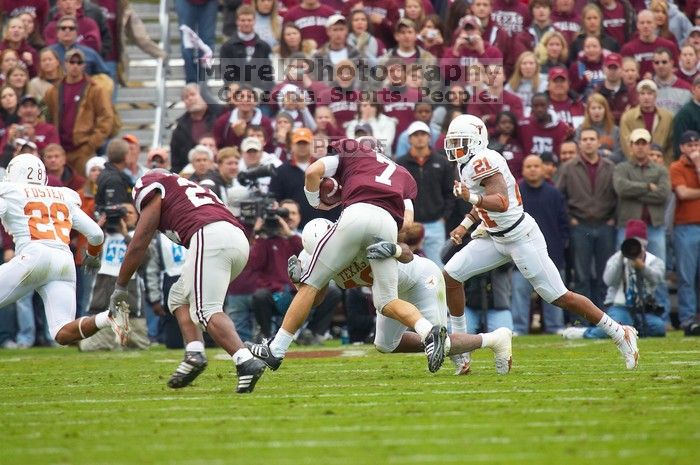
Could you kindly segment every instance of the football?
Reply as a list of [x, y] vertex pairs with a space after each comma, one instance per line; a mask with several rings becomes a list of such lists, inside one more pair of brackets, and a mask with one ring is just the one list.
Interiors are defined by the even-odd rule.
[[322, 178], [319, 191], [320, 201], [324, 204], [329, 205], [333, 205], [340, 202], [341, 198], [342, 188], [336, 179], [331, 177], [329, 178]]

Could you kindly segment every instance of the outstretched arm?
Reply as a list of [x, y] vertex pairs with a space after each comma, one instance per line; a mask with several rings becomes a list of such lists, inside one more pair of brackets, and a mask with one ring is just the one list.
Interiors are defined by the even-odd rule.
[[[466, 185], [458, 181], [454, 181], [454, 187], [453, 191], [455, 195], [470, 203], [475, 207], [481, 208], [488, 211], [499, 212], [503, 212], [507, 211], [509, 204], [508, 200], [507, 185], [501, 173], [496, 173], [481, 180], [481, 184], [485, 189], [485, 195], [471, 193]], [[474, 213], [474, 208], [471, 212]]]
[[153, 237], [158, 228], [160, 222], [161, 202], [161, 196], [154, 196], [152, 200], [142, 209], [141, 215], [135, 229], [134, 236], [129, 244], [115, 286], [125, 288], [132, 276], [136, 271], [147, 254], [148, 248]]

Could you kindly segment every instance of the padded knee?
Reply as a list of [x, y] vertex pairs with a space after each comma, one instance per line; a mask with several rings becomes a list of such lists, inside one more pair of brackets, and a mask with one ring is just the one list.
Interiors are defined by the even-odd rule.
[[384, 345], [375, 341], [374, 344], [376, 349], [381, 353], [392, 353], [396, 348], [396, 346], [392, 347]]
[[189, 296], [185, 289], [184, 280], [180, 277], [171, 287], [169, 291], [168, 298], [168, 308], [171, 313], [173, 313], [180, 307], [184, 305], [189, 305]]

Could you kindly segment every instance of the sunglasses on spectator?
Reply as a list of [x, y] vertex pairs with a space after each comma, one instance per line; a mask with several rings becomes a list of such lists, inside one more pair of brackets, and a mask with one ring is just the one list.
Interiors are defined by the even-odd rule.
[[68, 64], [69, 63], [75, 65], [80, 65], [84, 64], [84, 61], [80, 60], [69, 60]]
[[668, 60], [654, 60], [653, 63], [657, 65], [660, 64], [667, 64], [668, 62]]
[[641, 140], [634, 141], [633, 144], [636, 145], [647, 145], [650, 143], [643, 139], [639, 139]]
[[76, 27], [74, 26], [60, 26], [59, 29], [63, 31], [72, 31], [76, 30]]

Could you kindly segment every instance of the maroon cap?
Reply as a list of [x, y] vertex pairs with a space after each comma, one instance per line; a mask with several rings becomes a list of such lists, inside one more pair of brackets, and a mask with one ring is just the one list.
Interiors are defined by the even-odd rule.
[[604, 66], [609, 66], [614, 65], [618, 67], [622, 66], [622, 56], [616, 53], [609, 53], [604, 59], [604, 63], [603, 61]]
[[567, 79], [568, 81], [569, 75], [568, 77], [568, 72], [565, 68], [558, 66], [551, 68], [548, 73], [548, 80], [551, 81], [559, 77], [562, 77]]
[[635, 238], [639, 239], [648, 240], [647, 226], [645, 222], [641, 220], [635, 219], [631, 219], [626, 223], [625, 234], [625, 239]]

